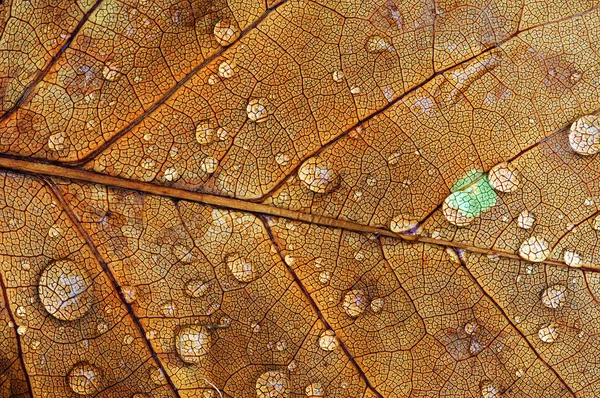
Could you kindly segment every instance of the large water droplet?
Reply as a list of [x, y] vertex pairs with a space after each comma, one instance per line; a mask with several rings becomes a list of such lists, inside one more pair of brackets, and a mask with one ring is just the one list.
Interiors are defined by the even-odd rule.
[[250, 282], [255, 279], [255, 273], [253, 265], [244, 258], [237, 253], [234, 253], [226, 256], [225, 261], [227, 265], [236, 279], [241, 282]]
[[548, 243], [543, 237], [532, 236], [521, 244], [519, 252], [520, 257], [526, 260], [533, 262], [542, 262], [550, 255], [550, 251]]
[[192, 364], [197, 363], [208, 355], [210, 347], [210, 336], [206, 327], [198, 325], [189, 325], [182, 328], [176, 338], [176, 348], [178, 354], [184, 362]]
[[577, 253], [572, 251], [565, 251], [564, 256], [564, 260], [567, 265], [571, 267], [580, 267], [582, 264], [582, 260], [581, 256]]
[[268, 371], [259, 376], [256, 382], [256, 393], [258, 398], [264, 398], [287, 397], [289, 396], [289, 384], [287, 376], [281, 372], [275, 371]]
[[306, 160], [300, 167], [298, 171], [298, 177], [311, 191], [322, 194], [331, 192], [332, 190], [336, 188], [339, 182], [339, 175], [333, 168], [332, 164], [327, 160], [317, 157], [313, 157]]
[[527, 210], [524, 210], [519, 214], [517, 222], [519, 227], [525, 229], [531, 229], [534, 225], [536, 220], [535, 215], [531, 212]]
[[390, 228], [392, 232], [396, 233], [400, 233], [404, 232], [409, 231], [417, 226], [418, 226], [418, 219], [412, 215], [401, 214], [396, 216], [391, 220], [390, 224]]
[[569, 136], [569, 142], [572, 149], [576, 152], [582, 155], [592, 155], [600, 151], [600, 117], [593, 115], [585, 115], [571, 125]]
[[138, 293], [137, 292], [137, 288], [134, 286], [124, 286], [121, 288], [123, 297], [126, 302], [130, 304], [136, 301]]
[[349, 316], [353, 317], [357, 317], [364, 312], [368, 304], [367, 302], [367, 298], [363, 291], [358, 289], [348, 291], [344, 297], [343, 301], [342, 306], [344, 310]]
[[225, 60], [219, 64], [218, 71], [219, 76], [220, 76], [225, 79], [230, 78], [234, 75], [235, 71], [234, 69], [235, 65], [233, 62]]
[[76, 364], [75, 364], [68, 374], [67, 378], [69, 386], [76, 394], [83, 395], [89, 395], [96, 394], [101, 388], [102, 377], [98, 368], [86, 362], [81, 362]]
[[486, 175], [482, 172], [478, 170], [472, 170], [453, 185], [451, 189], [451, 193], [444, 202], [443, 207], [443, 213], [447, 220], [451, 223], [458, 226], [465, 226], [469, 224], [483, 212], [489, 209], [496, 204], [497, 195], [490, 184]]
[[89, 311], [93, 303], [92, 280], [84, 265], [76, 265], [73, 261], [67, 260], [59, 260], [49, 264], [41, 273], [38, 289], [38, 293], [41, 301], [48, 313], [61, 320], [71, 321], [79, 318]]
[[516, 168], [514, 165], [504, 162], [493, 167], [490, 171], [488, 176], [490, 185], [497, 191], [504, 192], [512, 192], [516, 190], [520, 182]]

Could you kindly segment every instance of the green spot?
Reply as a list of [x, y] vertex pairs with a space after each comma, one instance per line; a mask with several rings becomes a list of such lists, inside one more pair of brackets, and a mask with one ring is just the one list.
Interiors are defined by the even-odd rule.
[[450, 195], [447, 199], [448, 206], [458, 210], [463, 215], [469, 217], [477, 217], [483, 212], [488, 210], [496, 204], [497, 195], [489, 182], [488, 177], [482, 170], [471, 170], [465, 176], [461, 178], [452, 186]]

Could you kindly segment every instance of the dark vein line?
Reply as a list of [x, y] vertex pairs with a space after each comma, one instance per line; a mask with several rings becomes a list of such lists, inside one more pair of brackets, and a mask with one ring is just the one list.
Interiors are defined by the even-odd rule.
[[484, 296], [488, 298], [496, 307], [507, 321], [527, 344], [532, 351], [536, 356], [555, 376], [565, 387], [570, 392], [573, 397], [577, 396], [575, 392], [571, 388], [552, 366], [540, 355], [526, 336], [517, 326], [508, 315], [502, 306], [499, 305], [494, 298], [490, 295], [473, 275], [463, 259], [457, 252], [462, 268], [464, 269], [469, 277], [476, 286], [480, 289]]
[[[76, 214], [65, 200], [61, 191], [51, 179], [43, 177], [43, 181], [58, 201], [75, 228], [84, 240], [111, 283], [115, 292], [117, 292], [122, 303], [126, 308], [130, 317], [143, 338], [145, 335], [145, 331], [139, 319], [135, 314], [131, 305], [125, 300], [120, 286], [104, 259], [95, 246], [93, 241], [90, 236], [80, 222]], [[179, 393], [169, 375], [148, 339], [144, 338], [142, 340], [145, 342], [147, 349], [156, 363], [162, 371], [167, 382], [176, 397], [180, 397]]]
[[19, 359], [25, 378], [26, 383], [31, 397], [34, 397], [33, 391], [29, 376], [27, 369], [25, 365], [24, 357], [24, 353], [22, 348], [20, 336], [17, 331], [18, 325], [10, 308], [10, 303], [8, 297], [8, 293], [2, 276], [0, 273], [0, 287], [2, 291], [2, 295], [5, 305], [7, 312], [12, 323], [16, 339], [17, 351]]
[[37, 85], [42, 81], [59, 59], [70, 46], [79, 32], [91, 16], [103, 1], [104, 0], [97, 0], [94, 4], [84, 15], [61, 48], [52, 58], [45, 68], [39, 71], [35, 78], [27, 85], [24, 91], [12, 107], [7, 110], [3, 115], [0, 115], [0, 123], [2, 123], [18, 110], [25, 102], [33, 92]]
[[[273, 244], [276, 248], [276, 250], [281, 261], [286, 267], [289, 273], [292, 277], [295, 283], [301, 291], [303, 295], [308, 301], [314, 312], [327, 329], [335, 332], [324, 316], [320, 309], [295, 272], [293, 268], [289, 265], [287, 263], [283, 257], [280, 246], [278, 242], [263, 215], [260, 218]], [[369, 389], [371, 389], [378, 398], [384, 398], [375, 388], [371, 383], [362, 369], [351, 354], [343, 341], [338, 336], [339, 346], [362, 378]]]

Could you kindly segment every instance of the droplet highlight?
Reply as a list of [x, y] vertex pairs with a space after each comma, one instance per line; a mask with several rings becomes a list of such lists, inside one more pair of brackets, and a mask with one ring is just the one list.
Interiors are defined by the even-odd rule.
[[268, 114], [267, 107], [269, 102], [264, 98], [254, 98], [256, 99], [251, 99], [247, 105], [246, 110], [248, 119], [254, 122], [260, 123], [266, 121]]
[[198, 363], [208, 355], [210, 347], [210, 336], [206, 327], [198, 325], [188, 325], [181, 329], [176, 338], [176, 349], [179, 356], [185, 363], [192, 364]]
[[220, 46], [228, 46], [234, 43], [239, 37], [241, 33], [238, 26], [236, 22], [231, 20], [221, 20], [215, 24], [213, 31], [215, 39]]
[[577, 153], [581, 155], [592, 155], [600, 151], [600, 117], [593, 115], [587, 115], [580, 118], [575, 122], [571, 126], [569, 134], [569, 143], [572, 149]]
[[515, 166], [509, 163], [503, 162], [493, 167], [490, 171], [488, 177], [490, 185], [497, 191], [506, 193], [515, 191], [518, 187], [520, 183], [519, 176]]
[[320, 335], [319, 340], [319, 346], [322, 350], [327, 351], [331, 351], [335, 350], [338, 346], [338, 341], [336, 337], [335, 332], [332, 330], [326, 330]]
[[327, 160], [320, 157], [312, 157], [303, 162], [298, 171], [298, 177], [307, 188], [316, 193], [322, 194], [331, 192], [339, 185], [339, 174], [333, 169], [333, 165]]
[[557, 284], [556, 284], [549, 287], [542, 292], [541, 298], [542, 304], [548, 308], [555, 309], [561, 307], [565, 303], [566, 299], [566, 286]]
[[355, 318], [362, 314], [367, 307], [368, 303], [367, 297], [362, 290], [356, 289], [348, 292], [344, 297], [343, 301], [342, 306], [345, 312], [351, 317]]
[[548, 242], [544, 238], [535, 236], [532, 236], [522, 243], [520, 247], [519, 252], [520, 257], [527, 261], [536, 262], [541, 262], [545, 260], [550, 254], [550, 250]]
[[252, 264], [238, 254], [234, 253], [226, 256], [225, 261], [228, 267], [234, 276], [238, 281], [246, 283], [250, 282], [254, 280], [256, 275]]
[[557, 339], [558, 335], [556, 324], [553, 323], [542, 325], [538, 332], [538, 335], [541, 341], [548, 344], [552, 343]]

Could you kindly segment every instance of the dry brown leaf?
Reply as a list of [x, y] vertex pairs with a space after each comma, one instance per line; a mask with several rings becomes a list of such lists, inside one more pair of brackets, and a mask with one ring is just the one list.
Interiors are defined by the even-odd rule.
[[595, 114], [600, 110], [600, 9], [595, 1], [374, 1], [138, 0], [0, 1], [0, 288], [0, 396], [5, 397], [486, 397], [599, 397], [600, 248], [600, 141]]

